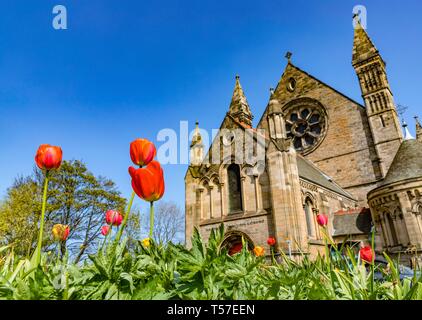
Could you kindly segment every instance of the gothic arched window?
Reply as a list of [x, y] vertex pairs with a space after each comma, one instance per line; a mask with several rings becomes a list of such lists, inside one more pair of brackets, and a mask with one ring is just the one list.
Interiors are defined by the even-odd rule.
[[307, 198], [305, 201], [305, 207], [304, 205], [306, 221], [308, 234], [309, 237], [315, 237], [314, 217], [313, 216], [313, 204], [310, 198]]
[[230, 164], [227, 170], [228, 180], [228, 187], [229, 209], [229, 213], [234, 213], [242, 211], [242, 198], [241, 189], [240, 170], [239, 166], [235, 164]]
[[388, 227], [389, 227], [393, 242], [392, 246], [393, 245], [394, 246], [398, 244], [398, 239], [395, 226], [392, 217], [389, 215], [391, 214], [386, 214], [386, 218], [388, 223]]

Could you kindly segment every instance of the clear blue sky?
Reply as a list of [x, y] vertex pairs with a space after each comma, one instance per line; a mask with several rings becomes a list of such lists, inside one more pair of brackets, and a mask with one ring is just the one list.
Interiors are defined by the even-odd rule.
[[[131, 164], [128, 151], [129, 143], [136, 137], [146, 137], [155, 142], [158, 131], [165, 127], [178, 130], [181, 119], [189, 121], [192, 129], [196, 119], [206, 129], [218, 128], [229, 104], [234, 84], [234, 76], [238, 73], [257, 123], [268, 101], [269, 88], [276, 85], [285, 66], [284, 52], [292, 51], [295, 64], [356, 100], [361, 101], [357, 79], [351, 65], [351, 55], [353, 32], [351, 21], [353, 5], [364, 4], [368, 11], [368, 32], [386, 61], [390, 83], [397, 102], [410, 107], [406, 116], [414, 133], [413, 114], [421, 113], [422, 36], [421, 1], [355, 1], [336, 0], [312, 1], [233, 0], [229, 1], [139, 1], [102, 1], [90, 0], [56, 1], [0, 0], [0, 197], [17, 175], [26, 175], [32, 171], [35, 151], [40, 143], [60, 145], [64, 152], [64, 159], [83, 159], [92, 172], [112, 178], [126, 197], [132, 192], [127, 168]], [[168, 165], [164, 167], [167, 187], [165, 199], [177, 201], [183, 208], [185, 165]], [[68, 30], [54, 30], [51, 23], [53, 18], [52, 9], [55, 4], [64, 4], [68, 11]]]

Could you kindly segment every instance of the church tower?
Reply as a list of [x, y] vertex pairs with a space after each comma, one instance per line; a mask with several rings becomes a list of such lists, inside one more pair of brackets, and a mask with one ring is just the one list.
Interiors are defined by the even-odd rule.
[[393, 97], [387, 77], [386, 70], [386, 64], [366, 32], [359, 22], [355, 26], [352, 64], [357, 74], [359, 81], [365, 105], [370, 127], [381, 172], [381, 178], [385, 177], [403, 139], [401, 128], [396, 109]]
[[251, 128], [252, 124], [253, 116], [251, 112], [243, 90], [240, 83], [240, 78], [237, 74], [236, 79], [235, 87], [230, 105], [229, 112], [230, 115], [239, 122], [245, 125], [246, 127]]

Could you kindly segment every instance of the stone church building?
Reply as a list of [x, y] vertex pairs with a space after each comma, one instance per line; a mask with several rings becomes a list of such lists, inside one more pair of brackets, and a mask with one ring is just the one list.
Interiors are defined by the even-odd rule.
[[[191, 162], [185, 177], [186, 241], [188, 246], [195, 226], [206, 239], [212, 230], [224, 223], [227, 232], [224, 244], [232, 254], [242, 247], [242, 236], [250, 248], [259, 245], [270, 251], [266, 241], [269, 236], [276, 237], [276, 249], [295, 256], [306, 254], [314, 255], [324, 250], [323, 231], [316, 221], [316, 215], [320, 212], [329, 216], [328, 233], [333, 240], [356, 248], [371, 241], [372, 220], [375, 224], [376, 252], [386, 252], [393, 256], [400, 255], [404, 263], [417, 263], [415, 257], [422, 252], [422, 128], [417, 118], [417, 137], [413, 138], [407, 129], [403, 132], [387, 77], [386, 64], [365, 30], [358, 23], [354, 35], [352, 65], [356, 72], [363, 98], [363, 104], [355, 101], [293, 64], [288, 53], [288, 63], [277, 86], [271, 93], [268, 104], [256, 127], [252, 127], [253, 115], [237, 75], [230, 107], [222, 122], [219, 133], [214, 139], [209, 149], [205, 151], [198, 123], [191, 144]], [[240, 149], [256, 154], [259, 148], [264, 150], [263, 162], [249, 163], [239, 160], [236, 152]], [[253, 135], [249, 142], [244, 138]], [[217, 161], [210, 161], [216, 155]]]

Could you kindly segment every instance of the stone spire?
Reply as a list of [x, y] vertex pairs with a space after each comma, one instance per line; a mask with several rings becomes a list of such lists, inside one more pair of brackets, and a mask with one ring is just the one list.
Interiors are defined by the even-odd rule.
[[240, 83], [240, 78], [237, 74], [235, 86], [229, 110], [229, 114], [242, 123], [249, 127], [252, 127], [252, 122], [253, 116], [252, 114], [243, 90]]
[[416, 124], [416, 139], [421, 142], [422, 142], [422, 125], [420, 124], [418, 116], [415, 116]]
[[202, 137], [200, 133], [199, 124], [197, 121], [196, 124], [194, 132], [192, 137], [192, 141], [190, 147], [190, 157], [191, 165], [193, 166], [197, 166], [201, 164], [203, 159], [204, 147], [202, 140]]
[[[352, 65], [354, 66], [373, 57], [379, 56], [379, 53], [366, 31], [359, 22], [357, 22], [354, 33], [353, 49], [352, 60]], [[381, 59], [384, 65], [385, 65], [384, 61]]]

